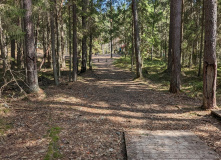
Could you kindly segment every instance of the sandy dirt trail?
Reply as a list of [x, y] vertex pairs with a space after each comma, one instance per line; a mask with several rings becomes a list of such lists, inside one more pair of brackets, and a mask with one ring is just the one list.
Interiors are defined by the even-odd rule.
[[221, 155], [221, 123], [210, 115], [210, 111], [202, 111], [199, 107], [201, 103], [199, 100], [193, 99], [183, 95], [176, 95], [157, 90], [149, 81], [144, 82], [140, 80], [133, 81], [134, 74], [129, 71], [116, 68], [112, 65], [113, 60], [110, 59], [110, 55], [93, 56], [94, 70], [81, 75], [78, 82], [62, 83], [59, 87], [51, 86], [45, 89], [48, 98], [41, 101], [30, 101], [12, 102], [17, 107], [27, 108], [30, 110], [24, 110], [14, 111], [11, 117], [14, 126], [2, 139], [2, 143], [0, 143], [0, 159], [39, 159], [43, 159], [48, 152], [48, 146], [51, 141], [47, 134], [48, 130], [53, 127], [60, 127], [59, 139], [54, 150], [62, 155], [59, 159], [89, 159], [108, 160], [112, 159], [116, 160], [125, 158], [125, 154], [123, 138], [123, 132], [130, 130], [186, 130], [194, 132], [197, 136], [208, 144], [212, 148]]

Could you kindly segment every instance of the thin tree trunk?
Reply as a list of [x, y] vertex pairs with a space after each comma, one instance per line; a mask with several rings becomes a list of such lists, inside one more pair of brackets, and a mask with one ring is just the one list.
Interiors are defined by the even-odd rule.
[[93, 40], [93, 36], [91, 32], [90, 35], [90, 43], [89, 47], [90, 45], [89, 54], [89, 69], [92, 70], [92, 54]]
[[22, 54], [22, 44], [20, 39], [18, 42], [17, 40], [17, 69], [20, 70], [21, 68]]
[[14, 37], [11, 41], [11, 69], [14, 70], [15, 68], [15, 41]]
[[76, 4], [76, 0], [75, 0], [73, 4], [73, 81], [77, 81], [78, 64], [78, 58], [77, 43], [77, 11]]
[[59, 22], [58, 24], [59, 19], [58, 19], [60, 14], [58, 10], [56, 5], [56, 1], [55, 2], [56, 15], [55, 18], [56, 34], [56, 57], [57, 65], [58, 77], [62, 76], [61, 75], [60, 68], [60, 50], [59, 35]]
[[201, 75], [202, 61], [203, 50], [203, 46], [204, 32], [204, 20], [205, 16], [203, 15], [205, 15], [204, 11], [205, 13], [204, 4], [204, 0], [203, 0], [203, 4], [201, 5], [203, 5], [202, 10], [202, 14], [201, 29], [201, 38], [200, 51], [199, 64], [198, 77], [202, 76]]
[[203, 108], [206, 109], [211, 109], [216, 107], [216, 90], [217, 70], [216, 50], [216, 43], [217, 23], [217, 0], [206, 0], [205, 3], [205, 37], [204, 56], [204, 66], [203, 85]]
[[5, 73], [6, 69], [7, 59], [6, 52], [7, 52], [5, 40], [5, 34], [3, 33], [4, 31], [2, 27], [1, 16], [0, 18], [0, 31], [1, 29], [0, 35], [0, 39], [1, 53], [1, 57], [3, 61], [3, 73]]
[[[84, 14], [82, 17], [82, 27], [84, 31], [82, 41], [82, 62], [81, 73], [82, 73], [86, 72], [87, 68], [87, 35], [85, 34], [87, 27], [87, 18]], [[87, 11], [88, 1], [88, 0], [82, 0], [82, 10], [85, 15]]]
[[112, 47], [112, 41], [113, 37], [112, 36], [112, 30], [113, 24], [112, 20], [113, 22], [112, 17], [112, 0], [110, 0], [110, 10], [111, 14], [110, 23], [110, 40], [111, 40], [110, 44], [111, 54], [111, 59], [113, 57], [112, 53], [112, 49], [113, 45]]
[[[155, 23], [153, 19], [152, 26], [152, 31], [151, 35], [152, 37], [152, 41], [151, 54], [151, 62], [153, 60], [153, 56], [154, 46], [154, 38], [153, 40], [154, 34], [153, 36], [154, 32]], [[156, 0], [154, 3], [154, 15], [155, 13], [155, 6]]]
[[131, 39], [132, 37], [131, 43], [132, 41], [131, 50], [132, 48], [131, 55], [131, 71], [133, 71], [134, 59], [134, 22], [132, 17], [132, 28], [131, 26], [132, 30], [132, 34]]
[[24, 0], [24, 9], [26, 10], [24, 18], [24, 23], [26, 35], [25, 34], [26, 50], [26, 55], [27, 73], [27, 82], [31, 91], [31, 92], [35, 92], [39, 90], [38, 78], [37, 67], [37, 56], [36, 54], [34, 44], [35, 46], [34, 27], [32, 20], [32, 1], [28, 0]]
[[173, 25], [173, 13], [174, 15], [173, 11], [174, 13], [173, 4], [173, 0], [171, 0], [170, 5], [170, 20], [169, 35], [169, 42], [168, 57], [168, 65], [167, 69], [169, 74], [171, 74], [172, 70], [172, 62], [173, 64], [172, 59], [172, 42], [173, 44], [172, 39]]
[[137, 78], [142, 77], [142, 66], [140, 52], [140, 44], [139, 29], [138, 18], [137, 9], [136, 2], [137, 4], [136, 0], [132, 0], [132, 7], [134, 22], [134, 37], [135, 47], [136, 63], [136, 76]]
[[181, 22], [182, 16], [181, 12], [182, 6], [182, 1], [178, 0], [174, 0], [170, 1], [173, 3], [173, 12], [172, 16], [173, 20], [172, 26], [172, 33], [171, 31], [172, 37], [171, 35], [172, 41], [172, 73], [170, 85], [170, 92], [173, 93], [179, 93], [180, 91], [181, 79], [180, 81], [181, 66], [180, 62], [181, 52]]
[[58, 85], [59, 83], [58, 75], [57, 70], [57, 62], [56, 58], [55, 43], [55, 33], [54, 29], [55, 31], [54, 22], [54, 9], [53, 4], [54, 6], [54, 1], [52, 0], [50, 1], [52, 2], [51, 7], [50, 21], [51, 29], [51, 43], [52, 51], [53, 67], [53, 71], [55, 84]]
[[61, 25], [60, 23], [61, 38], [61, 62], [62, 68], [65, 68], [66, 67], [65, 60], [64, 49], [65, 47], [64, 34], [63, 20], [62, 17], [60, 21]]
[[69, 64], [69, 81], [73, 80], [72, 79], [72, 72], [71, 74], [72, 68], [72, 59], [71, 48], [72, 50], [71, 45], [72, 41], [71, 34], [71, 4], [70, 2], [69, 11], [69, 40], [68, 38], [69, 42], [68, 41], [69, 45], [69, 55], [70, 59]]

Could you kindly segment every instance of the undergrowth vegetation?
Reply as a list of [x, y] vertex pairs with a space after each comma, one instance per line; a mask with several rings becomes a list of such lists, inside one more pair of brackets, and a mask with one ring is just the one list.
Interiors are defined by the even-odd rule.
[[[150, 59], [145, 59], [143, 62], [143, 70], [142, 68], [144, 78], [148, 79], [152, 82], [158, 85], [160, 90], [164, 90], [165, 91], [169, 90], [170, 81], [170, 77], [166, 69], [167, 69], [167, 62], [163, 60], [160, 58], [153, 58], [152, 62]], [[190, 67], [192, 68], [186, 67], [182, 67], [181, 76], [182, 86], [181, 91], [192, 97], [202, 97], [203, 87], [203, 79], [202, 74], [199, 78], [197, 75], [198, 69], [197, 67]], [[115, 60], [114, 63], [115, 66], [121, 68], [126, 69], [130, 69], [131, 71], [131, 61], [130, 57], [122, 57], [120, 58]], [[217, 98], [221, 98], [220, 94], [221, 92], [221, 64], [219, 64], [218, 67], [217, 91]], [[135, 71], [135, 64], [133, 67], [133, 71]]]

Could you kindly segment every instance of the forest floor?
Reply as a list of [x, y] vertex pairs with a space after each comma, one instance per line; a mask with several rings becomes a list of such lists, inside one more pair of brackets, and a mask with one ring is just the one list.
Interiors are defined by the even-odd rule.
[[194, 132], [197, 136], [213, 149], [221, 156], [221, 122], [210, 115], [210, 111], [204, 111], [200, 109], [201, 100], [188, 97], [183, 94], [175, 95], [159, 90], [157, 85], [147, 80], [134, 80], [134, 75], [129, 71], [117, 68], [112, 65], [113, 60], [107, 56], [94, 56], [93, 59], [95, 67], [93, 71], [90, 71], [80, 76], [78, 82], [71, 82], [67, 83], [67, 78], [58, 86], [51, 85], [45, 88], [46, 98], [40, 100], [35, 98], [27, 99], [14, 99], [7, 105], [0, 106], [0, 131], [2, 132], [0, 138], [0, 159], [4, 160], [25, 159], [37, 160], [44, 159], [65, 159], [63, 160], [79, 159], [118, 160], [125, 159], [125, 150], [123, 134], [124, 131], [141, 129], [144, 130], [185, 130]]

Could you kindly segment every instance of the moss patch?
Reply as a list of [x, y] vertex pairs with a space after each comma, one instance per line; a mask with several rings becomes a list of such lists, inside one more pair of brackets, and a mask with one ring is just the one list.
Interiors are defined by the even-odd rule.
[[58, 134], [60, 133], [61, 129], [60, 127], [52, 127], [48, 132], [48, 136], [49, 136], [51, 140], [49, 144], [48, 151], [44, 159], [45, 160], [50, 160], [56, 158], [61, 158], [62, 156], [60, 152], [59, 151], [59, 147], [58, 142], [59, 138]]

